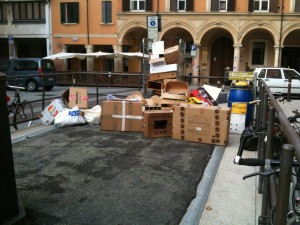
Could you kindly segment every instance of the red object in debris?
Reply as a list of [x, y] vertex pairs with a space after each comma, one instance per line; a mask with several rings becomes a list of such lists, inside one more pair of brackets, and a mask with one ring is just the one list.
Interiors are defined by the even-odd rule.
[[217, 105], [216, 101], [211, 97], [203, 87], [200, 87], [190, 92], [190, 97], [195, 97], [202, 101], [203, 101], [205, 106], [210, 106]]
[[10, 101], [10, 97], [8, 96], [6, 96], [6, 101], [9, 102]]

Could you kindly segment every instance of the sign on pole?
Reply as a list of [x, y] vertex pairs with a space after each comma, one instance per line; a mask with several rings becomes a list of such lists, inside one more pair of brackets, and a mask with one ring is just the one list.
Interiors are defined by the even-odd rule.
[[191, 56], [196, 56], [196, 46], [194, 45], [192, 45], [191, 52]]
[[152, 39], [154, 43], [158, 41], [158, 16], [147, 16], [147, 20], [148, 34], [148, 39]]

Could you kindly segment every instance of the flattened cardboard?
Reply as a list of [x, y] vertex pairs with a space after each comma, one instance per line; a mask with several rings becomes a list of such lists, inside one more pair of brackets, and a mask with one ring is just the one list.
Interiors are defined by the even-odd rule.
[[142, 132], [143, 128], [143, 121], [142, 119], [144, 102], [118, 101], [102, 101], [101, 124], [101, 130], [120, 131], [131, 131]]
[[150, 66], [150, 74], [161, 73], [168, 72], [172, 72], [177, 71], [177, 64], [171, 64], [163, 65], [157, 64], [159, 65], [153, 64], [149, 64]]
[[172, 138], [176, 139], [217, 145], [227, 145], [229, 137], [230, 118], [231, 110], [229, 107], [205, 106], [190, 104], [181, 104], [178, 106], [174, 106], [173, 121], [173, 127]]
[[173, 111], [171, 110], [166, 111], [164, 110], [152, 110], [150, 111], [145, 111], [144, 113], [143, 134], [145, 137], [160, 137], [171, 136], [172, 132], [172, 121]]
[[64, 101], [58, 100], [60, 99], [56, 99], [52, 101], [42, 112], [38, 114], [38, 117], [42, 120], [45, 125], [49, 125], [54, 121], [55, 117], [58, 113], [63, 111], [66, 107], [63, 102]]
[[150, 74], [148, 81], [149, 80], [150, 81], [160, 80], [167, 79], [176, 79], [177, 74], [176, 71], [174, 72], [166, 72], [162, 73]]

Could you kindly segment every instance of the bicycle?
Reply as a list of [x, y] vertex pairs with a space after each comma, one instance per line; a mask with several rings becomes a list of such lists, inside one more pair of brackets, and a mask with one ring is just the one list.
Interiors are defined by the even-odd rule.
[[10, 104], [8, 104], [8, 114], [9, 116], [12, 112], [13, 113], [12, 120], [12, 126], [16, 129], [14, 130], [18, 130], [18, 124], [22, 123], [23, 122], [31, 122], [33, 118], [33, 109], [32, 104], [28, 102], [25, 100], [21, 101], [20, 94], [20, 90], [25, 90], [25, 88], [24, 87], [12, 86], [8, 85], [8, 87], [14, 89], [15, 91], [15, 95], [12, 103]]

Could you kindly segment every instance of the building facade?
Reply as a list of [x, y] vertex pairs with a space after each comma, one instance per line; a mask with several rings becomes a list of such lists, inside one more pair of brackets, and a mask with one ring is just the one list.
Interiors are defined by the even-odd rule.
[[0, 60], [18, 57], [43, 57], [52, 52], [51, 45], [51, 25], [50, 2], [45, 0], [34, 0], [30, 1], [20, 0], [16, 1], [12, 0], [0, 0], [0, 49], [1, 47], [0, 56]]
[[[142, 52], [142, 41], [148, 37], [148, 24], [147, 17], [152, 16], [158, 16], [160, 25], [156, 40], [163, 40], [166, 48], [176, 45], [180, 39], [186, 41], [185, 68], [185, 74], [191, 73], [194, 75], [224, 77], [224, 68], [228, 67], [235, 71], [245, 71], [247, 63], [250, 68], [266, 66], [281, 66], [290, 67], [300, 71], [300, 9], [300, 0], [152, 0], [51, 0], [51, 23], [52, 40], [46, 42], [47, 54], [62, 52], [72, 52], [87, 53], [100, 51], [107, 52]], [[111, 58], [89, 58], [85, 60], [73, 59], [55, 61], [60, 70], [135, 72], [141, 72], [141, 59]], [[1, 32], [1, 43], [7, 41], [7, 34], [19, 31], [17, 29], [10, 32], [6, 28], [5, 33]], [[0, 1], [2, 5], [14, 6], [12, 1]], [[2, 11], [0, 19], [5, 16]], [[190, 54], [194, 50], [197, 54]], [[50, 3], [45, 1], [46, 6]], [[47, 18], [47, 10], [45, 12]]]

